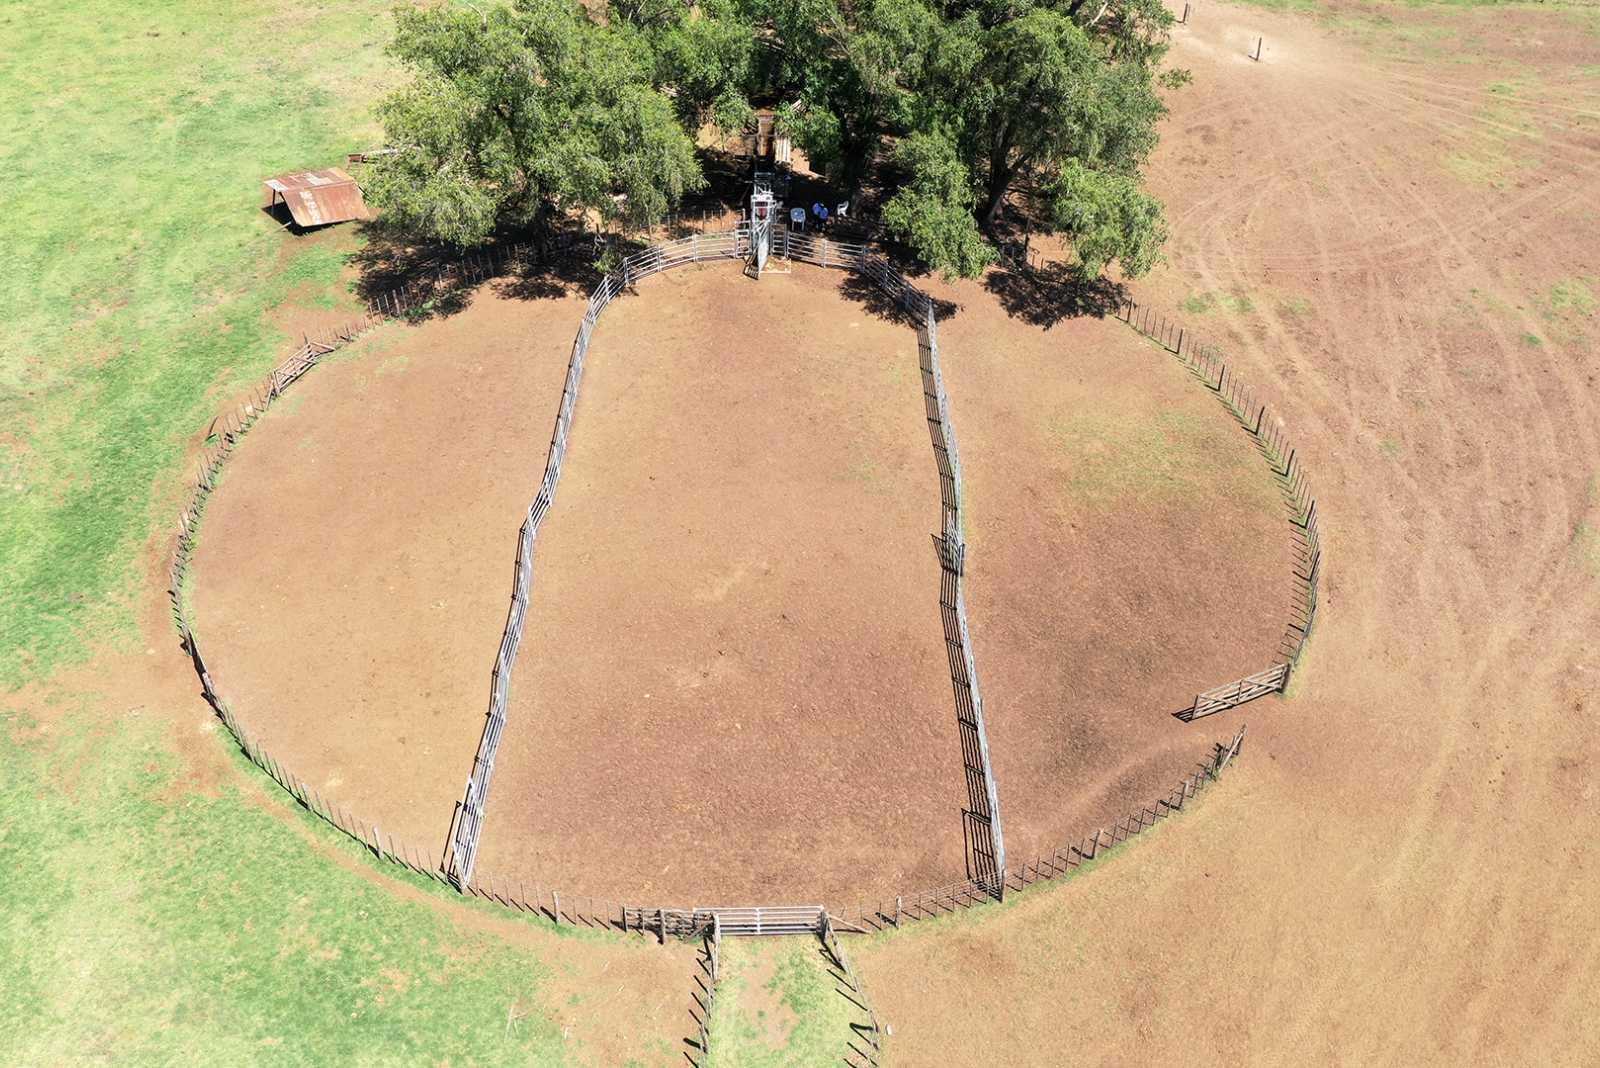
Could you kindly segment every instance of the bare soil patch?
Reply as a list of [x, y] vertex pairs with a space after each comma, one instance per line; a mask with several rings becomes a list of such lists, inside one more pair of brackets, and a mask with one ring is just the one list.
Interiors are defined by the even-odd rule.
[[937, 289], [959, 308], [939, 329], [968, 499], [969, 609], [1009, 855], [1016, 863], [1082, 838], [1170, 790], [1214, 736], [1234, 728], [1172, 718], [1199, 691], [1275, 664], [1292, 597], [1290, 519], [1266, 462], [1233, 418], [1176, 360], [1114, 319], [1074, 318], [1046, 331], [1005, 315], [978, 283]]
[[196, 632], [220, 691], [278, 760], [330, 798], [399, 837], [440, 849], [481, 731], [495, 649], [504, 620], [518, 526], [539, 476], [581, 299], [517, 302], [484, 291], [467, 313], [416, 329], [391, 325], [328, 360], [295, 386], [249, 434], [208, 506], [193, 573]]
[[774, 900], [840, 900], [862, 889], [943, 881], [962, 872], [963, 776], [938, 600], [938, 479], [922, 402], [915, 333], [902, 323], [880, 319], [838, 293], [845, 275], [804, 267], [753, 284], [729, 263], [658, 275], [610, 308], [595, 333], [558, 499], [536, 546], [532, 595], [479, 862], [481, 869], [611, 899], [711, 904]]
[[[608, 311], [593, 344], [558, 500], [536, 546], [532, 597], [477, 870], [483, 877], [609, 900], [704, 904], [813, 899], [837, 906], [956, 881], [967, 874], [960, 824], [966, 793], [938, 599], [938, 488], [912, 328], [863, 306], [853, 276], [805, 267], [753, 284], [722, 263], [654, 277]], [[579, 300], [509, 301], [486, 293], [465, 312], [413, 329], [389, 328], [314, 372], [250, 434], [209, 508], [194, 575], [197, 632], [221, 689], [279, 760], [328, 796], [397, 835], [439, 844], [471, 760], [503, 616], [516, 528], [539, 474]], [[957, 308], [940, 329], [969, 499], [970, 611], [1012, 857], [1053, 849], [1165, 792], [1203, 748], [1201, 734], [1170, 716], [1199, 690], [1270, 664], [1290, 599], [1288, 519], [1263, 461], [1224, 410], [1168, 356], [1114, 321], [1080, 318], [1048, 330], [1008, 316], [980, 286], [936, 287]]]

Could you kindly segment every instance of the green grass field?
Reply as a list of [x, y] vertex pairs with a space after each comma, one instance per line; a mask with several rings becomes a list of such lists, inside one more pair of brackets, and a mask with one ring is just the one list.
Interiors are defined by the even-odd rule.
[[819, 943], [813, 938], [787, 938], [776, 940], [726, 940], [721, 951], [721, 975], [711, 1018], [710, 1049], [704, 1068], [796, 1068], [845, 1062], [854, 1008], [837, 990]]
[[343, 259], [327, 242], [296, 256], [275, 223], [257, 209], [261, 177], [287, 168], [338, 163], [375, 133], [368, 113], [374, 90], [386, 80], [387, 5], [372, 2], [310, 9], [222, 3], [119, 5], [89, 1], [65, 4], [11, 3], [0, 10], [0, 28], [8, 42], [0, 66], [0, 103], [10, 128], [0, 145], [7, 180], [0, 187], [9, 261], [0, 278], [0, 301], [8, 308], [0, 366], [0, 585], [0, 682], [12, 683], [83, 655], [86, 639], [127, 638], [134, 550], [151, 531], [153, 510], [174, 500], [171, 474], [186, 440], [209, 415], [208, 398], [256, 377], [284, 353], [287, 338], [269, 326], [265, 313], [295, 288], [326, 288], [336, 281]]
[[[546, 987], [562, 985], [550, 952], [484, 933], [471, 908], [418, 881], [408, 896], [333, 854], [358, 851], [290, 809], [242, 759], [232, 760], [237, 782], [210, 795], [185, 781], [170, 744], [169, 710], [115, 708], [49, 678], [54, 670], [133, 643], [140, 549], [180, 500], [183, 451], [223, 398], [285, 356], [290, 340], [270, 322], [274, 307], [308, 292], [313, 307], [345, 300], [338, 279], [355, 231], [295, 242], [257, 208], [261, 177], [284, 169], [335, 164], [375, 136], [369, 104], [392, 76], [382, 49], [390, 28], [387, 3], [288, 5], [156, 2], [130, 7], [93, 1], [0, 5], [0, 151], [7, 254], [0, 295], [7, 308], [0, 357], [0, 693], [0, 932], [0, 1064], [600, 1064], [559, 1027]], [[686, 1025], [668, 1020], [647, 1061], [670, 1064]], [[643, 943], [608, 939], [602, 956], [650, 951]], [[42, 703], [60, 706], [47, 721], [32, 713]]]
[[86, 709], [76, 726], [29, 740], [18, 739], [27, 724], [12, 722], [3, 755], [7, 771], [0, 783], [0, 852], [20, 860], [0, 868], [0, 1051], [5, 1064], [382, 1064], [424, 1061], [558, 1065], [571, 1063], [555, 1023], [537, 1013], [506, 1029], [507, 1002], [538, 1004], [553, 970], [528, 951], [462, 925], [427, 900], [407, 900], [358, 871], [344, 870], [314, 848], [343, 849], [332, 832], [304, 816], [292, 821], [226, 787], [217, 797], [184, 790], [174, 799], [174, 760], [153, 717], [130, 718], [115, 727], [90, 727], [97, 717]]

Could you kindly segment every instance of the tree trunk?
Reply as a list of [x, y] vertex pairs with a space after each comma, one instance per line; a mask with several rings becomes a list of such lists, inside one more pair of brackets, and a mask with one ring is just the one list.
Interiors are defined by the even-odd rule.
[[982, 213], [982, 219], [985, 227], [992, 229], [1009, 187], [1011, 179], [1011, 170], [1001, 165], [991, 165], [990, 179], [987, 184], [986, 197]]
[[986, 190], [986, 197], [982, 212], [982, 220], [985, 227], [991, 229], [1015, 173], [1016, 165], [1008, 163], [1012, 145], [1012, 128], [1008, 122], [996, 135], [989, 148], [989, 172]]

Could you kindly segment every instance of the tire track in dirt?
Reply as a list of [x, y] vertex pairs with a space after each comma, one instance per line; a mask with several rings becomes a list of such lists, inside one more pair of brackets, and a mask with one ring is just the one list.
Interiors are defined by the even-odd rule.
[[[1478, 809], [1465, 834], [1449, 781], [1460, 772], [1463, 751], [1481, 695], [1502, 688], [1514, 636], [1561, 594], [1547, 579], [1561, 567], [1551, 552], [1559, 547], [1572, 512], [1569, 502], [1524, 494], [1517, 505], [1535, 508], [1528, 550], [1493, 567], [1480, 565], [1469, 541], [1453, 538], [1455, 552], [1429, 554], [1419, 572], [1419, 601], [1445, 606], [1445, 624], [1433, 637], [1435, 664], [1441, 653], [1448, 670], [1426, 669], [1420, 679], [1435, 696], [1439, 735], [1414, 795], [1439, 800], [1414, 804], [1406, 810], [1391, 870], [1403, 865], [1428, 866], [1461, 854], [1461, 840], [1480, 841], [1497, 805]], [[1484, 316], [1472, 324], [1488, 344], [1506, 405], [1526, 414], [1518, 420], [1497, 419], [1494, 445], [1459, 429], [1459, 413], [1475, 405], [1444, 369], [1444, 358], [1418, 362], [1408, 371], [1421, 377], [1420, 392], [1435, 398], [1434, 417], [1424, 429], [1443, 457], [1454, 456], [1482, 486], [1520, 486], [1560, 455], [1556, 420], [1545, 412], [1517, 347], [1500, 324]], [[1433, 236], [1413, 240], [1410, 249], [1432, 247], [1434, 285], [1471, 283], [1504, 299], [1500, 278], [1477, 265], [1431, 202], [1414, 193], [1384, 197], [1384, 184], [1376, 179], [1386, 161], [1374, 160], [1361, 135], [1345, 141], [1367, 182], [1341, 199], [1348, 226], [1360, 226], [1373, 215], [1415, 209], [1428, 219]], [[1443, 355], [1449, 342], [1445, 331], [1402, 320], [1395, 307], [1415, 290], [1384, 279], [1384, 270], [1395, 265], [1376, 250], [1362, 257], [1366, 269], [1358, 277], [1365, 322], [1373, 325], [1342, 344], [1378, 341], [1378, 349], [1410, 345], [1423, 352]], [[1207, 256], [1181, 266], [1198, 272], [1213, 288], [1233, 284], [1247, 290], [1258, 275], [1237, 246], [1224, 236]], [[1451, 513], [1473, 505], [1458, 476], [1442, 487], [1419, 477], [1406, 479], [1430, 527], [1438, 531]], [[1570, 640], [1541, 645], [1533, 654], [1532, 670], [1554, 673], [1578, 650]], [[1473, 604], [1516, 606], [1470, 643], [1458, 636], [1470, 630]], [[1311, 360], [1297, 360], [1313, 372], [1295, 383], [1298, 392], [1320, 384], [1313, 408], [1326, 408], [1338, 392]], [[1402, 959], [1405, 969], [1425, 966], [1427, 951], [1419, 945]], [[1502, 218], [1540, 195], [1536, 190], [1491, 215]], [[1296, 344], [1273, 325], [1269, 342], [1292, 350]], [[1352, 92], [1353, 112], [1384, 102]], [[1572, 189], [1555, 206], [1569, 207], [1581, 193]], [[1326, 247], [1312, 253], [1323, 266], [1329, 264]], [[1397, 381], [1390, 377], [1390, 406], [1398, 397]], [[1260, 197], [1249, 206], [1250, 218], [1262, 211]], [[1253, 338], [1235, 338], [1246, 349], [1258, 347]], [[1363, 413], [1350, 410], [1346, 421], [1357, 424]], [[1462, 670], [1469, 655], [1477, 662]], [[1269, 266], [1282, 268], [1279, 256]]]
[[[1595, 319], [1553, 309], [1544, 294], [1559, 279], [1595, 274], [1592, 151], [1559, 122], [1538, 166], [1508, 191], [1469, 182], [1444, 169], [1447, 154], [1504, 128], [1450, 104], [1398, 89], [1386, 63], [1350, 53], [1294, 19], [1249, 12], [1294, 58], [1257, 69], [1179, 46], [1176, 61], [1196, 69], [1195, 94], [1176, 103], [1172, 128], [1199, 122], [1231, 132], [1207, 149], [1170, 133], [1154, 167], [1175, 219], [1170, 267], [1139, 287], [1143, 301], [1174, 307], [1192, 291], [1256, 296], [1254, 313], [1191, 320], [1279, 410], [1309, 465], [1322, 503], [1328, 560], [1322, 615], [1292, 700], [1249, 710], [1251, 754], [1239, 776], [1172, 836], [1093, 877], [1024, 901], [946, 946], [931, 938], [874, 944], [855, 955], [909, 1064], [978, 1054], [1036, 1063], [1021, 1042], [1048, 1040], [1088, 1061], [1193, 1062], [1199, 1053], [1229, 1063], [1594, 1063], [1600, 1038], [1585, 1022], [1600, 955], [1591, 899], [1597, 851], [1582, 831], [1599, 796], [1600, 752], [1590, 728], [1600, 667], [1589, 635], [1600, 621], [1600, 582], [1571, 549], [1577, 523], [1596, 509], [1585, 480], [1600, 476]], [[952, 1028], [918, 1011], [917, 1002], [938, 1004], [948, 982], [970, 1011]], [[1212, 4], [1193, 33], [1222, 35], [1235, 10]], [[973, 968], [995, 977], [994, 996], [973, 995]], [[1165, 912], [1129, 908], [1135, 899], [1183, 903]], [[1010, 964], [1011, 954], [1054, 962], [1050, 970]]]

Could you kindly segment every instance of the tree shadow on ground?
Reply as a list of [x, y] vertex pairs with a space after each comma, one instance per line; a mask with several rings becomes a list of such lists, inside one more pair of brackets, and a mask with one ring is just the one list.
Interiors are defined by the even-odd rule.
[[601, 278], [593, 263], [597, 254], [592, 236], [569, 230], [510, 235], [492, 245], [466, 252], [445, 243], [421, 243], [377, 224], [363, 229], [368, 242], [349, 259], [359, 274], [354, 290], [369, 305], [412, 322], [451, 317], [468, 307], [474, 293], [487, 284], [500, 296], [520, 300], [552, 299], [592, 288]]
[[[881, 319], [890, 320], [915, 328], [921, 325], [916, 316], [909, 312], [896, 298], [886, 291], [871, 277], [853, 269], [846, 269], [837, 289], [842, 296], [861, 305], [871, 314]], [[935, 318], [944, 319], [954, 314], [960, 306], [951, 301], [933, 298]], [[903, 275], [909, 284], [917, 286], [917, 278]], [[891, 264], [899, 271], [900, 266]]]
[[1124, 285], [1102, 277], [1085, 279], [1066, 263], [1050, 262], [1041, 267], [1000, 265], [983, 277], [982, 286], [998, 299], [1008, 316], [1047, 329], [1066, 319], [1088, 315], [1103, 317], [1114, 312], [1127, 298]]

